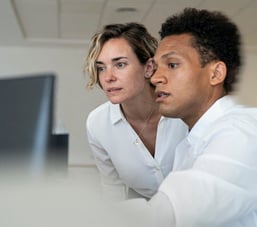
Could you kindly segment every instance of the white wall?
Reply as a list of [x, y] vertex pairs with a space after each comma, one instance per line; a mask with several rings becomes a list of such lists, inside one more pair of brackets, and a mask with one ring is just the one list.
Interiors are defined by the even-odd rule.
[[239, 99], [243, 104], [257, 107], [257, 47], [249, 47], [244, 50], [245, 55], [243, 59], [244, 66], [242, 72], [240, 83], [238, 85], [238, 89]]
[[70, 135], [69, 146], [69, 164], [92, 164], [93, 160], [89, 152], [89, 148], [87, 142], [85, 128], [85, 122], [88, 112], [101, 103], [106, 99], [100, 90], [101, 89], [87, 90], [86, 85], [86, 75], [85, 77], [82, 70], [83, 66], [83, 61], [86, 55], [87, 47], [79, 49], [80, 48], [42, 47], [24, 47], [0, 46], [0, 77], [18, 75], [29, 73], [44, 72], [55, 72], [57, 76], [56, 97], [55, 104], [56, 116], [57, 128], [64, 127]]
[[[57, 120], [60, 120], [70, 135], [69, 160], [69, 164], [92, 164], [93, 160], [90, 154], [85, 131], [85, 121], [88, 113], [98, 105], [106, 100], [100, 89], [96, 89], [89, 91], [85, 88], [86, 80], [82, 72], [83, 62], [88, 47], [83, 48], [31, 47], [0, 47], [0, 77], [8, 75], [52, 71], [56, 72], [58, 76], [58, 81], [56, 89], [56, 114]], [[240, 84], [238, 94], [240, 101], [245, 104], [257, 106], [257, 72], [256, 68], [257, 58], [257, 48], [248, 48], [244, 58], [245, 62], [245, 66], [242, 72], [242, 79]]]

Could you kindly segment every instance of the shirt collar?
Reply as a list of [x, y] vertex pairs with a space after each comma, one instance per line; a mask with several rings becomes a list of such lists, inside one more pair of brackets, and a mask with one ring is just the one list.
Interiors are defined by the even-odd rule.
[[226, 112], [234, 106], [236, 105], [235, 101], [234, 100], [231, 96], [224, 96], [216, 101], [201, 117], [196, 123], [193, 127], [189, 133], [188, 138], [189, 143], [191, 144], [196, 143], [198, 139], [202, 138], [208, 126], [209, 126]]
[[121, 104], [114, 104], [110, 103], [110, 116], [112, 124], [116, 124], [119, 121], [125, 119], [125, 118], [121, 110], [120, 105]]

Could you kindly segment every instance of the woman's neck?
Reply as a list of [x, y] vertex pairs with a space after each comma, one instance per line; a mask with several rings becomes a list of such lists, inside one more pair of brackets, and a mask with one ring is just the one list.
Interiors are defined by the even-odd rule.
[[120, 105], [123, 113], [127, 120], [145, 120], [149, 115], [150, 114], [153, 116], [160, 113], [159, 112], [158, 105], [153, 98], [151, 99], [138, 100], [136, 101], [127, 103], [123, 103]]
[[140, 120], [145, 121], [148, 117], [149, 119], [149, 115], [154, 116], [157, 114], [159, 115], [159, 112], [157, 104], [155, 103], [149, 104], [151, 103], [141, 103], [140, 107], [136, 105], [132, 106], [126, 106], [121, 105], [121, 109], [124, 115], [127, 120]]

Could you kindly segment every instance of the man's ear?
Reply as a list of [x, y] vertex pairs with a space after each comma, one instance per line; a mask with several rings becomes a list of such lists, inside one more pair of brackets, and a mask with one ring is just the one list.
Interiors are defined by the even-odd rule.
[[227, 72], [227, 68], [225, 63], [221, 61], [220, 61], [213, 63], [212, 72], [210, 78], [210, 84], [212, 85], [216, 85], [222, 83], [224, 83], [224, 81], [226, 77]]

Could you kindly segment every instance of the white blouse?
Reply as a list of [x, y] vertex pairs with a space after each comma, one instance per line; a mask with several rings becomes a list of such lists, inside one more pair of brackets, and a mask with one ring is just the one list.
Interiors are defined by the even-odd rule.
[[125, 118], [120, 109], [120, 105], [106, 102], [91, 112], [88, 117], [87, 122], [87, 132], [88, 140], [94, 156], [96, 164], [101, 174], [101, 179], [104, 191], [110, 196], [116, 199], [127, 199], [128, 188], [131, 188], [142, 196], [149, 198], [156, 192], [160, 184], [163, 180], [173, 168], [174, 153], [176, 145], [187, 135], [188, 129], [186, 125], [181, 120], [161, 117], [158, 125], [154, 159], [131, 126]]

